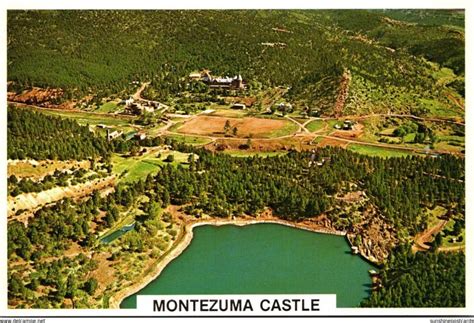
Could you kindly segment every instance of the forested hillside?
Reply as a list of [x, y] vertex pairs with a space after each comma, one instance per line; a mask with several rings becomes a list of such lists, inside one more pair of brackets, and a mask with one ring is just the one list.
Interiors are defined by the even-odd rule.
[[80, 126], [74, 121], [57, 117], [47, 116], [41, 113], [19, 108], [8, 108], [8, 126], [7, 130], [8, 146], [8, 159], [23, 159], [28, 158], [41, 160], [42, 159], [57, 159], [62, 160], [75, 159], [80, 160], [88, 158], [96, 158], [101, 157], [106, 158], [110, 155], [111, 148], [109, 144], [105, 139], [94, 134], [86, 126]]
[[[9, 278], [10, 304], [29, 304], [34, 307], [63, 306], [64, 298], [83, 299], [80, 306], [87, 307], [94, 293], [83, 277], [84, 271], [66, 271], [68, 258], [63, 256], [53, 268], [41, 262], [52, 256], [60, 256], [76, 242], [87, 252], [101, 252], [98, 233], [120, 221], [133, 209], [137, 210], [133, 219], [136, 223], [134, 231], [123, 236], [118, 245], [121, 256], [144, 252], [154, 247], [153, 240], [157, 231], [165, 228], [159, 218], [171, 218], [160, 213], [170, 204], [183, 206], [189, 218], [199, 218], [205, 214], [217, 217], [238, 217], [244, 214], [254, 216], [269, 206], [278, 217], [295, 221], [325, 213], [337, 229], [350, 230], [362, 221], [360, 213], [338, 213], [337, 207], [345, 204], [334, 197], [340, 192], [346, 192], [356, 184], [381, 211], [384, 220], [397, 228], [397, 235], [403, 238], [406, 233], [412, 235], [426, 228], [427, 223], [422, 214], [421, 205], [431, 209], [439, 205], [451, 210], [450, 214], [464, 223], [464, 183], [458, 182], [464, 179], [463, 159], [445, 155], [437, 159], [418, 157], [384, 159], [364, 156], [337, 148], [320, 149], [314, 156], [314, 160], [329, 159], [323, 166], [308, 167], [312, 153], [292, 152], [285, 156], [269, 158], [238, 158], [175, 144], [176, 149], [194, 152], [199, 158], [190, 158], [188, 167], [165, 165], [159, 173], [127, 185], [119, 184], [114, 192], [103, 198], [97, 191], [86, 201], [75, 202], [67, 199], [53, 206], [45, 206], [37, 211], [26, 226], [15, 220], [8, 224], [8, 254], [10, 261], [36, 261], [28, 271], [10, 271]], [[388, 289], [374, 295], [367, 305], [380, 306], [461, 306], [463, 300], [462, 287], [464, 255], [419, 254], [413, 256], [404, 252], [391, 257], [382, 274], [383, 285]], [[423, 280], [419, 291], [415, 291], [414, 278]], [[416, 298], [424, 291], [430, 296], [420, 300]], [[452, 289], [446, 300], [442, 296], [447, 289]], [[404, 293], [410, 293], [411, 298], [404, 298]], [[373, 169], [385, 170], [385, 175]], [[86, 261], [81, 268], [88, 270]], [[421, 278], [416, 273], [423, 273]]]
[[[330, 148], [317, 150], [313, 157], [317, 160], [330, 157], [331, 161], [320, 167], [307, 167], [312, 155], [308, 152], [291, 153], [286, 156], [265, 159], [259, 158], [238, 159], [226, 156], [216, 156], [204, 150], [195, 151], [199, 156], [198, 162], [193, 162], [190, 168], [198, 173], [167, 167], [158, 175], [155, 182], [157, 187], [165, 186], [174, 204], [193, 204], [188, 208], [198, 213], [202, 212], [223, 217], [244, 213], [253, 214], [262, 211], [264, 207], [271, 207], [277, 215], [284, 218], [296, 220], [332, 210], [335, 201], [330, 197], [347, 187], [348, 183], [356, 183], [366, 191], [390, 222], [394, 224], [398, 231], [413, 234], [425, 228], [425, 221], [421, 215], [422, 206], [444, 205], [455, 213], [464, 214], [464, 160], [448, 155], [435, 159], [419, 157], [382, 159], [364, 156], [345, 150]], [[348, 229], [351, 225], [349, 220], [349, 225], [343, 229]]]
[[[193, 70], [209, 69], [216, 75], [235, 75], [239, 73], [248, 81], [267, 86], [289, 86], [288, 98], [301, 108], [308, 105], [330, 114], [340, 91], [344, 70], [349, 74], [347, 106], [343, 112], [350, 114], [391, 109], [406, 112], [420, 111], [426, 99], [449, 108], [453, 104], [443, 94], [444, 87], [437, 83], [432, 74], [438, 70], [428, 60], [451, 69], [461, 78], [451, 87], [453, 91], [463, 92], [464, 56], [464, 32], [458, 23], [456, 27], [408, 23], [392, 20], [384, 12], [357, 10], [334, 11], [316, 10], [292, 11], [267, 10], [251, 11], [62, 11], [9, 11], [8, 16], [8, 78], [11, 90], [19, 91], [31, 86], [64, 88], [66, 92], [64, 98], [85, 96], [90, 93], [102, 98], [126, 89], [130, 93], [133, 81], [153, 81], [151, 86], [162, 100], [181, 91], [183, 78]], [[451, 13], [442, 11], [444, 21]], [[464, 17], [456, 13], [457, 23]]]
[[361, 306], [372, 307], [464, 307], [466, 294], [465, 281], [465, 255], [461, 253], [452, 253], [434, 252], [413, 254], [409, 248], [400, 247], [392, 255], [381, 273], [381, 283], [383, 288], [372, 293], [370, 298], [362, 302]]

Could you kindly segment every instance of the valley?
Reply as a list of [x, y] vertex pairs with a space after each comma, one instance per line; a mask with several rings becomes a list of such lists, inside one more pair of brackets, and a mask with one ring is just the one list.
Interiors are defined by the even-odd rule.
[[[125, 11], [12, 11], [8, 12], [8, 151], [8, 307], [13, 308], [118, 308], [122, 300], [139, 291], [158, 276], [173, 258], [187, 256], [194, 226], [271, 223], [328, 234], [344, 236], [353, 255], [342, 258], [360, 257], [377, 268], [376, 277], [359, 278], [373, 280], [368, 294], [360, 293], [345, 304], [374, 307], [463, 307], [465, 303], [465, 167], [464, 28], [458, 24], [465, 12], [436, 10], [417, 18], [418, 11], [347, 10]], [[415, 280], [429, 267], [418, 284], [427, 298], [421, 298]], [[351, 274], [342, 270], [339, 274], [347, 278]], [[437, 276], [444, 281], [434, 285]]]

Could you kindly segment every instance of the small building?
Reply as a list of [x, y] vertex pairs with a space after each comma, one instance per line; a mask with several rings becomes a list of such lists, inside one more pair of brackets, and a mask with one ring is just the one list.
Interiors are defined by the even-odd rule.
[[233, 78], [228, 76], [224, 77], [213, 77], [208, 73], [206, 73], [204, 77], [200, 79], [211, 88], [225, 88], [235, 90], [240, 90], [245, 88], [245, 84], [244, 83], [241, 75], [234, 76]]
[[123, 133], [123, 131], [120, 131], [116, 130], [112, 132], [109, 131], [111, 130], [107, 130], [107, 140], [110, 141], [122, 135]]
[[129, 99], [125, 100], [125, 104], [127, 107], [131, 106], [134, 102], [134, 100], [131, 96]]
[[232, 109], [236, 109], [245, 110], [246, 109], [246, 105], [241, 103], [236, 103], [232, 105], [231, 107]]
[[147, 137], [145, 133], [141, 132], [142, 133], [136, 133], [134, 136], [134, 138], [138, 140], [143, 140], [147, 138], [145, 137]]
[[139, 115], [143, 114], [145, 112], [152, 113], [156, 110], [155, 109], [153, 106], [149, 105], [145, 105], [138, 103], [132, 103], [131, 105], [127, 106], [126, 111], [128, 111], [130, 114]]
[[145, 105], [140, 106], [142, 107], [142, 110], [147, 112], [152, 113], [155, 111], [154, 107], [150, 105], [151, 106]]
[[345, 120], [342, 127], [343, 130], [353, 130], [354, 128], [355, 122], [350, 120]]

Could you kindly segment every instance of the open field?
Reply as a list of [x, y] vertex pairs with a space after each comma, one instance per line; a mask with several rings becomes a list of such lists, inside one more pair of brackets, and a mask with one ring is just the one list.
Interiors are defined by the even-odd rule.
[[211, 140], [206, 138], [189, 136], [190, 135], [169, 134], [171, 135], [166, 135], [167, 138], [170, 138], [178, 142], [181, 142], [186, 144], [195, 145], [205, 145], [212, 141]]
[[[232, 130], [235, 126], [237, 129], [237, 133], [236, 137], [247, 137], [251, 135], [255, 138], [272, 138], [291, 134], [298, 130], [298, 126], [291, 122], [286, 120], [281, 120], [267, 119], [248, 117], [239, 119], [233, 118], [203, 116], [199, 116], [185, 123], [176, 130], [179, 132], [185, 134], [195, 134], [213, 136], [219, 137], [224, 136], [224, 126], [228, 120]], [[233, 132], [230, 129], [229, 135]]]
[[435, 148], [437, 149], [444, 150], [451, 152], [455, 152], [464, 153], [465, 147], [464, 143], [459, 143], [451, 141], [452, 142], [439, 142], [435, 144]]
[[333, 146], [337, 147], [346, 148], [348, 144], [347, 142], [343, 140], [339, 140], [334, 138], [330, 138], [318, 137], [314, 140], [313, 139], [313, 143], [317, 141], [318, 143], [318, 147]]
[[111, 102], [107, 102], [103, 104], [95, 110], [95, 112], [104, 113], [109, 113], [113, 112], [117, 110], [117, 103], [112, 101]]
[[101, 124], [109, 126], [117, 127], [123, 130], [129, 130], [133, 129], [131, 122], [136, 118], [129, 116], [119, 116], [111, 114], [95, 113], [91, 113], [82, 111], [60, 110], [47, 109], [35, 108], [34, 111], [35, 111], [47, 114], [76, 120], [79, 124], [86, 125], [96, 125]]
[[314, 132], [320, 130], [324, 128], [326, 124], [323, 120], [314, 120], [310, 122], [306, 125], [306, 127], [310, 132]]
[[273, 152], [264, 152], [252, 151], [232, 150], [228, 150], [224, 152], [224, 153], [228, 154], [234, 157], [252, 157], [256, 156], [261, 157], [267, 157], [282, 156], [286, 154], [286, 152], [279, 151]]
[[14, 175], [18, 178], [29, 177], [35, 179], [39, 179], [47, 175], [52, 174], [57, 170], [61, 170], [60, 171], [73, 168], [79, 168], [90, 169], [90, 162], [86, 160], [82, 161], [69, 161], [47, 160], [38, 161], [34, 160], [16, 160], [14, 161], [8, 161], [7, 172], [8, 176]]
[[352, 151], [362, 154], [387, 158], [390, 157], [404, 157], [413, 154], [408, 151], [404, 151], [393, 149], [380, 147], [363, 145], [357, 144], [350, 144], [347, 148]]
[[243, 117], [247, 115], [247, 114], [246, 110], [244, 110], [232, 109], [226, 106], [217, 105], [215, 106], [211, 106], [210, 109], [216, 110], [210, 114], [212, 114], [212, 116], [217, 116], [234, 118]]
[[119, 176], [119, 181], [131, 182], [136, 180], [145, 178], [150, 174], [155, 174], [159, 171], [161, 167], [167, 163], [165, 160], [169, 155], [174, 155], [174, 161], [171, 163], [175, 165], [187, 162], [189, 154], [161, 149], [161, 147], [149, 148], [142, 156], [137, 156], [127, 157], [116, 154], [112, 157], [113, 168], [113, 172]]

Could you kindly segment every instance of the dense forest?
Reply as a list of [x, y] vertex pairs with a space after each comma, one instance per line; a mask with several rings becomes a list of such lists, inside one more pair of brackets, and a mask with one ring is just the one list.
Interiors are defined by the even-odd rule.
[[[12, 300], [28, 300], [33, 307], [61, 306], [65, 298], [76, 299], [78, 294], [84, 302], [74, 306], [88, 307], [87, 299], [93, 295], [98, 283], [87, 274], [98, 265], [89, 259], [79, 256], [75, 258], [61, 256], [75, 243], [87, 250], [100, 250], [98, 233], [111, 227], [133, 208], [140, 210], [135, 217], [136, 225], [133, 231], [124, 236], [123, 252], [132, 253], [146, 251], [150, 232], [156, 232], [161, 225], [155, 216], [170, 204], [185, 205], [184, 210], [190, 216], [199, 218], [205, 214], [217, 217], [225, 217], [257, 214], [269, 207], [277, 217], [297, 221], [320, 214], [325, 214], [336, 229], [349, 231], [362, 220], [355, 214], [338, 212], [341, 203], [334, 196], [361, 189], [383, 215], [384, 221], [396, 228], [396, 234], [401, 241], [427, 228], [426, 210], [442, 205], [455, 218], [457, 226], [464, 226], [465, 200], [465, 171], [464, 158], [448, 155], [429, 157], [413, 156], [387, 159], [362, 155], [344, 149], [329, 147], [304, 152], [290, 151], [285, 155], [268, 158], [257, 157], [239, 158], [177, 143], [167, 138], [166, 143], [176, 150], [191, 153], [186, 166], [165, 164], [159, 173], [128, 184], [119, 184], [113, 193], [101, 198], [98, 191], [84, 201], [63, 200], [55, 205], [45, 206], [35, 212], [27, 226], [15, 219], [8, 224], [8, 256], [11, 262], [33, 261], [33, 269], [23, 275], [17, 271], [9, 271], [9, 295]], [[143, 147], [160, 145], [166, 142], [160, 137], [126, 141], [120, 138], [110, 143], [90, 132], [88, 128], [79, 126], [76, 122], [48, 116], [25, 109], [8, 108], [10, 149], [22, 147], [22, 153], [35, 158], [37, 153], [66, 158], [100, 156], [115, 151], [132, 156]], [[423, 290], [429, 291], [434, 276], [454, 271], [461, 276], [462, 255], [437, 255], [418, 253], [416, 257], [397, 251], [384, 268], [381, 280], [384, 288], [362, 304], [366, 306], [403, 306], [407, 304], [415, 306], [460, 306], [462, 295], [442, 300], [438, 291], [448, 287], [444, 282], [462, 284], [462, 281], [445, 279], [431, 292], [432, 297], [421, 300], [406, 298], [403, 293], [412, 293], [414, 275], [434, 263], [439, 263], [433, 272], [423, 276]], [[84, 180], [87, 171], [80, 169], [48, 176], [35, 183], [28, 179], [20, 180], [13, 176], [9, 178], [8, 186], [11, 196], [23, 192], [33, 192]], [[27, 138], [35, 138], [33, 146], [10, 139], [13, 132]], [[413, 273], [399, 280], [401, 264], [413, 264]], [[104, 176], [111, 171], [110, 165], [104, 164], [101, 171]], [[44, 262], [51, 257], [60, 257], [56, 262]], [[68, 266], [78, 267], [76, 271], [68, 272]]]
[[[106, 193], [97, 191], [82, 199], [65, 198], [52, 205], [46, 205], [27, 214], [20, 211], [8, 222], [8, 290], [10, 307], [74, 307], [109, 306], [100, 293], [111, 286], [100, 286], [93, 273], [99, 266], [97, 259], [115, 267], [122, 282], [127, 280], [120, 265], [143, 264], [162, 255], [177, 236], [178, 218], [168, 206], [179, 206], [187, 218], [256, 216], [268, 210], [281, 219], [300, 222], [320, 215], [331, 228], [352, 234], [354, 244], [358, 246], [369, 230], [389, 235], [393, 244], [384, 245], [390, 255], [381, 268], [379, 289], [360, 305], [375, 307], [449, 307], [465, 305], [464, 253], [420, 252], [413, 254], [406, 245], [417, 234], [431, 226], [429, 216], [454, 221], [452, 231], [464, 238], [465, 214], [465, 158], [449, 154], [385, 158], [362, 155], [346, 149], [327, 147], [301, 152], [290, 149], [273, 157], [237, 157], [183, 144], [154, 134], [140, 140], [122, 135], [109, 142], [93, 127], [81, 126], [75, 121], [47, 115], [28, 108], [8, 107], [8, 159], [93, 160], [91, 170], [74, 169], [45, 176], [39, 179], [8, 177], [8, 196], [80, 183], [119, 172], [112, 163], [118, 159], [133, 163], [151, 147], [170, 145], [171, 152], [190, 153], [176, 163], [171, 153], [158, 165], [152, 164], [156, 172], [130, 183], [117, 176], [117, 185]], [[331, 116], [400, 113], [420, 116], [461, 117], [464, 113], [464, 12], [457, 10], [194, 10], [151, 11], [109, 10], [52, 11], [46, 10], [11, 11], [7, 13], [8, 91], [19, 93], [32, 87], [61, 88], [64, 100], [88, 98], [100, 104], [102, 98], [127, 97], [146, 81], [151, 83], [142, 93], [143, 97], [169, 104], [171, 110], [207, 109], [212, 103], [227, 105], [225, 98], [258, 97], [261, 111], [263, 99], [287, 101], [297, 114], [302, 108], [309, 116]], [[241, 74], [248, 87], [243, 91], [212, 90], [200, 81], [189, 82], [189, 72], [211, 69], [212, 75], [229, 76]], [[438, 134], [422, 123], [406, 122], [394, 125], [392, 141], [413, 134], [415, 143], [433, 145]], [[133, 228], [119, 238], [113, 250], [101, 242], [103, 235], [132, 222]], [[135, 125], [147, 126], [159, 121], [146, 115], [137, 119]], [[434, 251], [443, 237], [439, 233], [432, 245]], [[352, 201], [345, 196], [360, 196]], [[434, 215], [441, 208], [443, 215]], [[123, 262], [127, 255], [130, 263]]]
[[460, 252], [451, 253], [437, 252], [419, 253], [413, 254], [408, 246], [400, 246], [391, 256], [389, 260], [380, 273], [382, 288], [372, 293], [369, 299], [363, 301], [361, 305], [365, 307], [464, 307], [466, 291], [465, 282], [465, 254]]
[[[159, 224], [154, 217], [170, 204], [183, 205], [189, 216], [198, 217], [207, 214], [218, 217], [238, 216], [243, 214], [254, 215], [269, 206], [278, 217], [296, 221], [324, 213], [336, 224], [340, 215], [333, 210], [338, 203], [334, 197], [337, 193], [350, 191], [353, 183], [366, 192], [369, 198], [385, 214], [385, 219], [395, 227], [400, 238], [411, 236], [427, 227], [427, 221], [422, 215], [422, 208], [441, 206], [451, 210], [450, 214], [464, 219], [464, 159], [449, 155], [432, 158], [412, 156], [386, 159], [361, 155], [338, 148], [325, 148], [312, 152], [289, 152], [286, 156], [268, 157], [238, 158], [194, 148], [181, 144], [173, 144], [174, 148], [186, 152], [193, 152], [186, 167], [166, 164], [157, 175], [149, 175], [146, 179], [128, 184], [119, 184], [114, 193], [102, 198], [98, 192], [85, 201], [77, 203], [67, 199], [53, 206], [46, 206], [37, 211], [26, 226], [15, 220], [8, 224], [8, 254], [11, 261], [21, 259], [27, 261], [33, 260], [39, 267], [23, 278], [24, 282], [18, 287], [19, 275], [9, 275], [9, 291], [15, 300], [31, 297], [32, 289], [41, 285], [64, 289], [63, 297], [67, 297], [67, 283], [80, 286], [80, 276], [60, 275], [53, 280], [47, 278], [49, 272], [40, 266], [44, 258], [62, 255], [74, 242], [90, 250], [100, 250], [97, 233], [113, 225], [131, 208], [137, 207], [141, 210], [135, 218], [135, 229], [124, 237], [123, 251], [129, 253], [145, 251], [149, 234], [156, 231]], [[424, 291], [432, 291], [433, 297], [423, 301], [405, 300], [414, 306], [459, 306], [461, 298], [449, 298], [449, 304], [439, 298], [439, 292], [452, 287], [445, 284], [451, 280], [442, 279], [435, 285], [431, 285], [433, 275], [448, 276], [444, 273], [459, 270], [463, 256], [421, 255], [412, 256], [398, 253], [388, 263], [386, 271], [382, 276], [384, 286], [394, 286], [394, 290], [374, 297], [371, 301], [373, 306], [403, 306], [402, 296], [392, 296], [411, 282], [408, 276], [397, 283], [397, 273], [413, 266], [413, 272], [426, 271]], [[62, 298], [57, 299], [57, 293], [52, 292], [35, 301], [36, 306], [46, 301], [60, 304]], [[360, 219], [345, 214], [346, 219], [337, 228], [347, 230]], [[433, 270], [426, 270], [428, 264], [440, 262]], [[321, 166], [309, 161], [319, 161], [324, 158], [326, 162]], [[88, 287], [76, 287], [82, 291], [83, 296]], [[456, 257], [453, 262], [446, 257]]]
[[66, 187], [70, 185], [74, 185], [91, 181], [97, 178], [103, 177], [111, 173], [111, 165], [105, 165], [105, 171], [101, 172], [89, 172], [82, 168], [62, 172], [57, 170], [52, 174], [44, 176], [41, 180], [34, 181], [30, 178], [22, 178], [18, 179], [15, 175], [8, 176], [8, 194], [13, 197], [23, 193], [35, 192], [39, 192], [53, 188], [57, 186]]
[[[11, 90], [18, 91], [32, 86], [64, 88], [66, 92], [64, 99], [91, 95], [101, 98], [124, 91], [131, 93], [135, 81], [152, 81], [147, 94], [164, 101], [180, 92], [186, 85], [181, 81], [193, 70], [210, 69], [214, 75], [235, 75], [240, 73], [249, 84], [255, 82], [264, 86], [285, 86], [291, 88], [286, 97], [299, 106], [315, 107], [329, 115], [340, 90], [343, 71], [349, 71], [352, 79], [345, 113], [363, 113], [357, 110], [379, 110], [387, 107], [406, 112], [423, 106], [423, 99], [431, 99], [445, 105], [453, 104], [442, 94], [443, 87], [433, 77], [434, 70], [427, 60], [452, 69], [459, 76], [464, 76], [464, 33], [460, 23], [464, 21], [463, 13], [444, 11], [432, 11], [431, 20], [439, 18], [440, 24], [434, 25], [408, 23], [391, 19], [382, 11], [348, 10], [285, 10], [137, 11], [8, 11], [8, 78]], [[462, 78], [451, 85], [453, 91], [462, 92], [464, 87]], [[451, 16], [457, 21], [456, 26], [442, 24]]]
[[8, 159], [24, 159], [28, 158], [40, 160], [43, 159], [52, 159], [67, 160], [72, 159], [81, 160], [89, 158], [96, 158], [101, 157], [107, 159], [112, 149], [106, 139], [94, 134], [85, 126], [81, 126], [75, 121], [46, 115], [26, 109], [9, 107], [7, 115], [7, 123]]
[[[197, 161], [192, 160], [189, 170], [170, 167], [165, 167], [156, 177], [155, 181], [149, 180], [145, 182], [169, 193], [173, 204], [185, 204], [192, 202], [188, 209], [191, 214], [205, 213], [223, 217], [245, 213], [252, 214], [262, 211], [264, 207], [271, 207], [279, 217], [296, 220], [331, 210], [335, 201], [330, 197], [343, 190], [351, 183], [355, 183], [368, 193], [370, 197], [389, 220], [401, 232], [412, 234], [425, 228], [425, 222], [421, 215], [422, 208], [443, 205], [457, 213], [464, 214], [464, 159], [448, 155], [437, 158], [410, 157], [386, 159], [366, 156], [335, 148], [324, 148], [314, 152], [291, 152], [287, 155], [270, 158], [249, 158], [241, 159], [223, 155], [216, 155], [204, 150], [193, 151], [200, 157]], [[323, 166], [309, 165], [311, 160], [328, 160]]]

